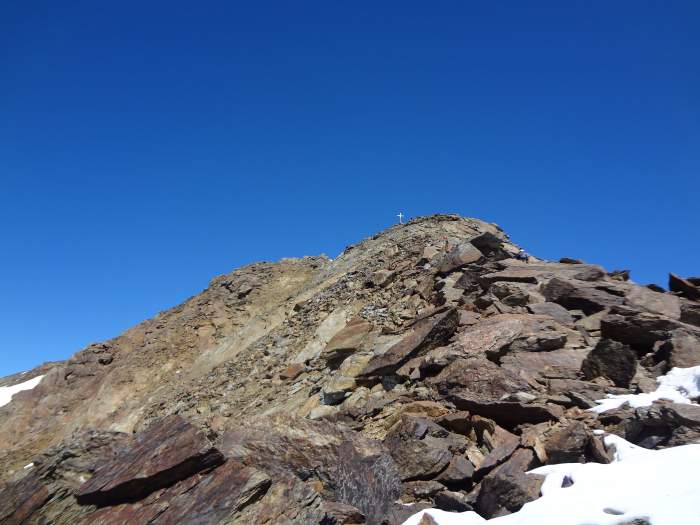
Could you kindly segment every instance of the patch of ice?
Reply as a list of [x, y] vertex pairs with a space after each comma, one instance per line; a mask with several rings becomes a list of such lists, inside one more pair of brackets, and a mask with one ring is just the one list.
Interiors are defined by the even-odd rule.
[[[700, 487], [695, 474], [700, 470], [700, 443], [659, 450], [644, 449], [615, 436], [608, 435], [604, 439], [607, 446], [614, 445], [616, 450], [613, 463], [560, 464], [541, 467], [530, 472], [546, 476], [540, 498], [523, 506], [520, 511], [506, 516], [485, 520], [473, 512], [451, 513], [430, 509], [421, 512], [408, 519], [403, 525], [418, 525], [423, 514], [428, 514], [440, 525], [617, 525], [643, 517], [655, 525], [700, 524], [700, 507], [696, 503], [700, 498]], [[562, 488], [563, 480], [568, 477], [574, 483]]]
[[32, 463], [34, 462], [30, 463], [24, 466], [23, 469], [28, 470], [26, 469], [30, 469], [34, 467], [34, 463]]
[[656, 391], [648, 393], [621, 395], [610, 395], [605, 399], [597, 400], [598, 406], [588, 410], [600, 413], [615, 409], [627, 403], [633, 408], [649, 406], [655, 401], [662, 399], [667, 399], [676, 403], [693, 404], [691, 400], [700, 396], [700, 366], [688, 368], [674, 368], [664, 376], [657, 378], [659, 385]]
[[5, 405], [9, 403], [14, 395], [19, 392], [26, 390], [30, 390], [36, 387], [44, 376], [41, 375], [24, 382], [12, 386], [4, 387], [0, 387], [0, 407]]

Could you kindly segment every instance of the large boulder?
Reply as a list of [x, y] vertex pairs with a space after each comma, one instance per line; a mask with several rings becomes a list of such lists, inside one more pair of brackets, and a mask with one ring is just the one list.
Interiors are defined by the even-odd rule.
[[329, 367], [336, 368], [350, 355], [365, 348], [373, 328], [372, 324], [359, 317], [355, 317], [349, 321], [347, 325], [332, 337], [327, 344], [320, 357], [324, 360]]
[[525, 473], [536, 465], [536, 460], [532, 451], [525, 449], [518, 449], [508, 461], [498, 467], [484, 478], [480, 485], [475, 507], [479, 514], [489, 519], [517, 512], [524, 504], [537, 499], [540, 495], [540, 490], [544, 480], [544, 476]]
[[199, 472], [212, 468], [224, 462], [224, 457], [211, 443], [203, 432], [179, 416], [173, 415], [164, 418], [139, 434], [113, 458], [100, 465], [95, 474], [76, 491], [76, 497], [81, 504], [109, 505], [141, 499], [157, 489], [170, 486]]
[[667, 356], [669, 368], [677, 367], [686, 368], [700, 365], [700, 337], [696, 334], [680, 329], [671, 332], [668, 339], [660, 346], [661, 354]]
[[700, 287], [694, 284], [690, 281], [682, 278], [670, 272], [669, 277], [669, 289], [673, 292], [675, 292], [682, 296], [695, 301], [700, 301]]
[[636, 372], [637, 362], [637, 355], [629, 346], [614, 340], [606, 339], [602, 339], [584, 360], [581, 367], [581, 371], [585, 379], [593, 379], [597, 377], [605, 377], [611, 379], [617, 386], [624, 387], [628, 387]]
[[458, 269], [468, 264], [476, 262], [483, 257], [482, 252], [471, 243], [464, 243], [457, 246], [447, 253], [439, 264], [438, 267], [438, 271], [443, 274], [446, 274]]
[[573, 279], [565, 279], [557, 277], [550, 280], [542, 289], [543, 294], [548, 301], [557, 303], [570, 310], [582, 310], [585, 314], [589, 315], [609, 307], [623, 304], [624, 298], [616, 294], [609, 293], [610, 286], [600, 286], [595, 284]]
[[[448, 441], [438, 436], [441, 434], [446, 435], [445, 431], [427, 419], [423, 418], [405, 415], [388, 433], [384, 442], [396, 464], [402, 481], [423, 480], [432, 479], [450, 465], [452, 458]], [[439, 428], [437, 437], [434, 431]], [[460, 466], [456, 464], [455, 469]]]
[[[274, 479], [291, 477], [303, 480], [306, 485], [311, 485], [324, 501], [337, 502], [353, 506], [365, 515], [368, 524], [379, 524], [400, 493], [400, 477], [395, 463], [384, 446], [357, 433], [325, 421], [312, 421], [278, 414], [252, 420], [241, 426], [226, 432], [222, 437], [221, 450], [228, 458], [264, 471]], [[274, 482], [269, 490], [274, 492], [277, 488]], [[253, 520], [249, 523], [265, 522]]]
[[373, 357], [369, 362], [361, 375], [366, 376], [380, 376], [390, 374], [397, 370], [402, 364], [411, 358], [445, 344], [451, 337], [457, 328], [459, 317], [457, 310], [450, 308], [439, 312], [418, 321], [400, 341], [391, 347], [384, 353]]

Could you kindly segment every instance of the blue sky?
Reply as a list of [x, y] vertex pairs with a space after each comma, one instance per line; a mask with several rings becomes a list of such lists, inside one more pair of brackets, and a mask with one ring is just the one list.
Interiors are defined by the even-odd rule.
[[309, 2], [39, 2], [7, 2], [0, 23], [0, 375], [32, 367], [45, 360], [66, 358], [89, 342], [108, 338], [202, 290], [211, 278], [248, 262], [319, 253], [338, 254], [343, 247], [392, 224], [399, 210], [410, 216], [450, 211], [496, 222], [530, 252], [546, 258], [577, 257], [613, 268], [630, 268], [636, 281], [666, 283], [666, 273], [700, 274], [700, 226], [698, 176], [700, 163], [700, 3], [694, 1], [534, 2]]

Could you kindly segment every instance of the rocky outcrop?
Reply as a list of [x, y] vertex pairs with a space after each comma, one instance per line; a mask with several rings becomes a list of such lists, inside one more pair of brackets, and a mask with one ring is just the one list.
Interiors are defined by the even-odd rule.
[[[109, 524], [134, 523], [398, 524], [427, 506], [449, 511], [475, 510], [486, 518], [502, 516], [539, 497], [542, 478], [525, 473], [534, 466], [566, 462], [609, 462], [612, 454], [594, 430], [610, 432], [650, 449], [700, 440], [699, 406], [659, 401], [649, 407], [616, 409], [597, 416], [588, 410], [607, 395], [655, 390], [655, 378], [674, 367], [700, 366], [700, 300], [694, 295], [700, 281], [672, 276], [671, 292], [636, 285], [625, 271], [607, 273], [603, 268], [568, 258], [559, 262], [513, 259], [519, 250], [495, 224], [452, 216], [432, 216], [396, 226], [348, 248], [333, 261], [321, 256], [254, 264], [213, 280], [204, 292], [111, 340], [90, 345], [65, 362], [49, 364], [25, 376], [45, 375], [38, 387], [18, 394], [0, 412], [0, 521], [4, 523]], [[20, 376], [0, 379], [0, 387], [18, 383]]]

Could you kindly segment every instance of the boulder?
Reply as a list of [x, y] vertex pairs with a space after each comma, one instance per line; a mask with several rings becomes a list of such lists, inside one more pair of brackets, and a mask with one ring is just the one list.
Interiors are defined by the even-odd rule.
[[535, 466], [535, 459], [532, 451], [525, 449], [518, 449], [509, 460], [495, 469], [482, 480], [476, 502], [475, 508], [480, 515], [488, 519], [516, 512], [525, 504], [536, 499], [540, 496], [540, 489], [544, 480], [544, 476], [525, 473]]
[[428, 383], [435, 386], [440, 394], [449, 398], [457, 395], [461, 398], [468, 399], [475, 401], [492, 402], [500, 400], [503, 396], [514, 392], [530, 390], [530, 386], [516, 374], [504, 369], [484, 358], [467, 358], [454, 361], [445, 368], [435, 377], [428, 379]]
[[547, 436], [544, 445], [549, 464], [566, 463], [582, 463], [586, 461], [587, 450], [592, 436], [586, 424], [580, 421], [573, 421], [561, 425], [554, 431]]
[[669, 277], [669, 290], [678, 294], [688, 299], [696, 301], [700, 301], [700, 287], [694, 284], [690, 281], [682, 278], [670, 272]]
[[593, 379], [597, 377], [606, 377], [612, 380], [616, 386], [624, 387], [628, 387], [636, 372], [637, 364], [637, 355], [629, 346], [614, 340], [606, 339], [602, 339], [584, 360], [581, 367], [581, 371], [585, 379]]
[[446, 469], [440, 473], [436, 479], [447, 486], [459, 485], [465, 483], [471, 479], [474, 473], [474, 465], [467, 459], [464, 456], [458, 455], [453, 456]]
[[450, 308], [443, 311], [439, 311], [433, 315], [417, 322], [403, 338], [384, 353], [373, 357], [368, 363], [361, 375], [365, 376], [380, 376], [390, 374], [397, 370], [404, 362], [413, 357], [445, 344], [449, 340], [456, 330], [459, 317], [456, 309]]
[[84, 483], [76, 492], [77, 501], [82, 504], [110, 505], [140, 499], [158, 489], [170, 486], [199, 472], [213, 468], [224, 461], [224, 457], [209, 441], [204, 433], [178, 415], [172, 415], [159, 420], [145, 431], [134, 436], [133, 440], [112, 458], [99, 466], [92, 478]]
[[543, 294], [547, 301], [555, 302], [570, 310], [582, 310], [585, 314], [590, 315], [611, 306], [620, 305], [625, 301], [623, 297], [609, 293], [604, 289], [600, 289], [593, 284], [578, 280], [570, 279], [563, 279], [557, 277], [550, 280], [542, 289]]
[[667, 356], [669, 368], [677, 367], [686, 368], [700, 365], [700, 337], [682, 329], [678, 329], [671, 332], [669, 338], [661, 344], [660, 351], [662, 355]]
[[369, 336], [373, 328], [372, 324], [359, 317], [355, 317], [349, 321], [347, 325], [332, 337], [328, 342], [320, 357], [332, 368], [336, 368], [350, 355], [364, 348], [364, 345], [368, 342]]
[[161, 525], [173, 523], [218, 523], [225, 522], [238, 515], [247, 507], [259, 501], [268, 491], [273, 481], [266, 473], [234, 461], [228, 461], [208, 475], [195, 476], [181, 481], [175, 485], [140, 502], [106, 507], [91, 514], [81, 522], [81, 525], [119, 525], [127, 523], [150, 523]]
[[553, 378], [562, 378], [577, 379], [583, 362], [589, 351], [585, 348], [577, 349], [564, 348], [546, 352], [518, 352], [508, 353], [500, 359], [501, 366], [505, 369], [537, 381]]
[[574, 323], [574, 319], [571, 315], [565, 308], [558, 304], [553, 302], [544, 302], [540, 303], [535, 303], [528, 306], [530, 312], [537, 315], [548, 316], [564, 326], [573, 327]]
[[675, 319], [679, 319], [681, 314], [680, 299], [676, 296], [670, 294], [657, 292], [645, 287], [637, 286], [633, 286], [626, 295], [624, 300], [624, 304], [636, 309], [641, 309]]
[[447, 441], [429, 434], [430, 426], [438, 426], [426, 419], [406, 415], [388, 432], [384, 443], [397, 466], [402, 481], [427, 480], [434, 478], [450, 464], [452, 457]]
[[438, 271], [442, 274], [446, 274], [458, 269], [468, 264], [476, 262], [483, 257], [483, 253], [471, 243], [464, 243], [457, 246], [447, 253], [438, 265]]
[[[316, 486], [315, 493], [320, 494], [324, 501], [338, 502], [353, 506], [365, 515], [368, 524], [379, 524], [400, 494], [400, 478], [395, 464], [383, 444], [367, 438], [358, 433], [326, 421], [313, 421], [277, 414], [269, 416], [254, 418], [239, 426], [224, 433], [220, 448], [227, 458], [256, 468], [267, 473], [275, 481], [268, 491], [273, 493], [279, 489], [281, 498], [285, 488], [277, 485], [277, 480], [290, 478], [303, 480], [305, 486]], [[251, 523], [276, 522], [257, 518], [247, 522]], [[281, 500], [280, 508], [284, 508], [285, 500]], [[302, 500], [293, 504], [298, 507]], [[264, 510], [263, 500], [260, 512]]]

